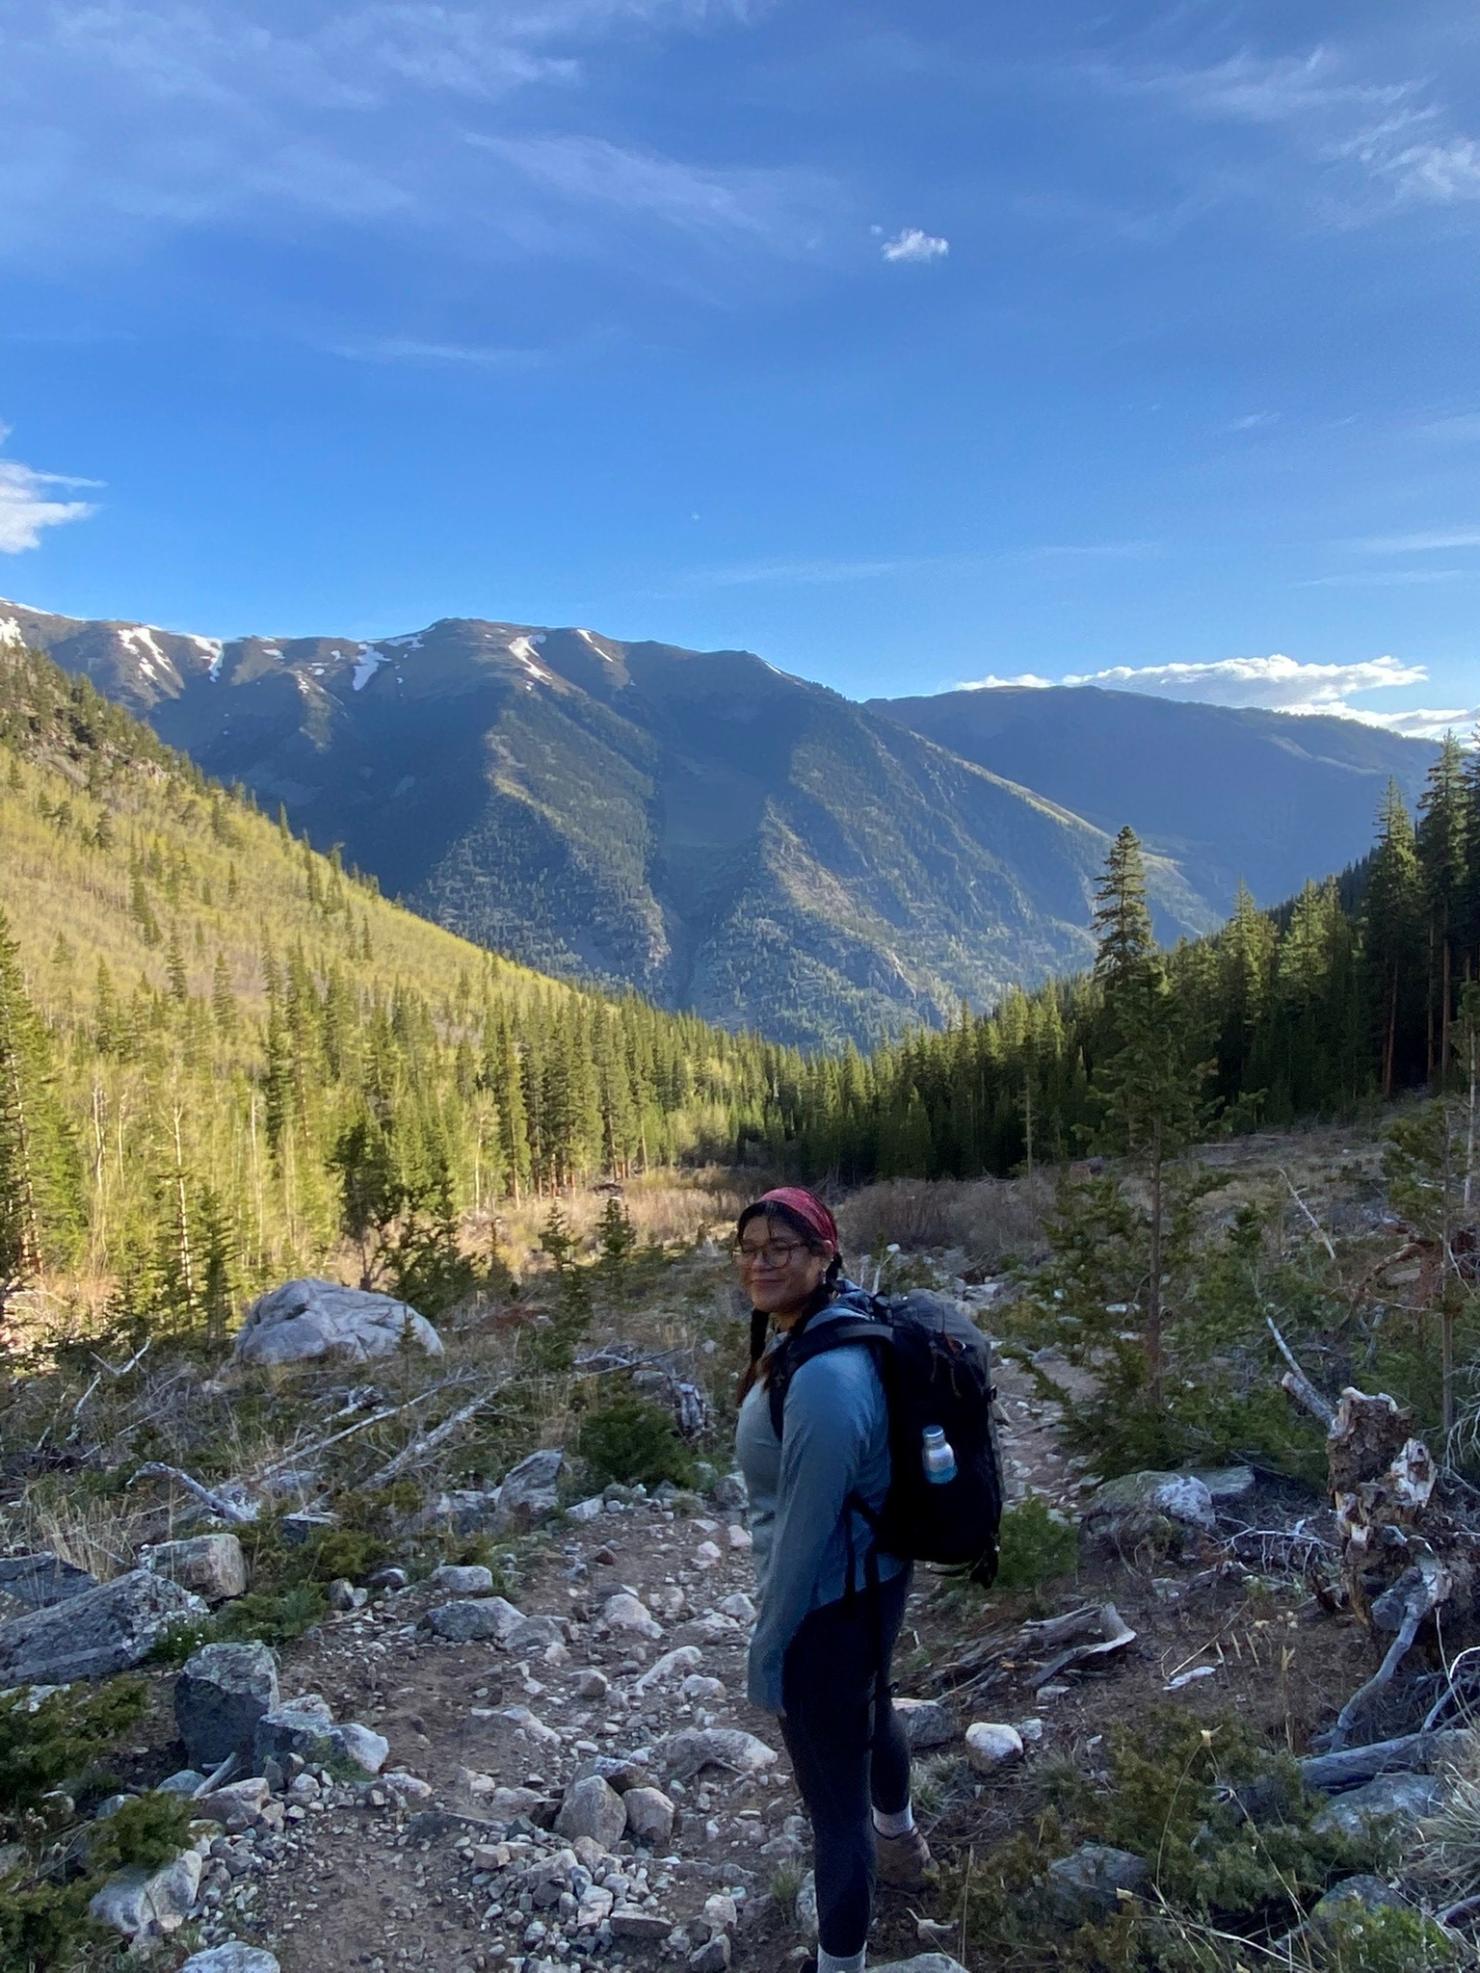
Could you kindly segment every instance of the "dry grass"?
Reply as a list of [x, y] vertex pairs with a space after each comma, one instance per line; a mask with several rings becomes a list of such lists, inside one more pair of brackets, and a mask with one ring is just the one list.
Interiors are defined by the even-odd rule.
[[966, 1257], [966, 1272], [991, 1274], [1011, 1260], [1024, 1258], [1042, 1248], [1043, 1215], [1052, 1195], [1047, 1181], [1027, 1180], [930, 1181], [906, 1179], [881, 1181], [863, 1188], [844, 1202], [838, 1214], [846, 1252], [853, 1256], [878, 1252], [894, 1241], [907, 1253], [927, 1249], [959, 1249]]
[[[636, 1176], [624, 1184], [620, 1198], [641, 1242], [669, 1247], [694, 1247], [709, 1236], [722, 1243], [752, 1191], [737, 1184], [734, 1174], [716, 1166], [690, 1170], [658, 1172]], [[504, 1202], [497, 1213], [497, 1244], [517, 1276], [539, 1261], [542, 1233], [553, 1205], [558, 1207], [571, 1233], [587, 1249], [595, 1247], [609, 1192], [594, 1188], [563, 1193], [556, 1198], [530, 1196], [516, 1204]]]
[[51, 1496], [23, 1501], [16, 1528], [23, 1550], [50, 1552], [105, 1582], [134, 1567], [133, 1556], [143, 1541], [171, 1538], [168, 1527], [161, 1533], [157, 1511], [125, 1497], [83, 1498]]

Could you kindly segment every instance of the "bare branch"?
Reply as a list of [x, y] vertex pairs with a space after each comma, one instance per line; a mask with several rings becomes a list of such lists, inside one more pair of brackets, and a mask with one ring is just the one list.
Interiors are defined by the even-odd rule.
[[413, 1441], [376, 1473], [361, 1484], [367, 1491], [382, 1487], [435, 1450], [453, 1436], [474, 1416], [494, 1400], [506, 1386], [501, 1382], [491, 1386], [454, 1413], [421, 1439]]
[[1329, 1431], [1335, 1421], [1336, 1415], [1335, 1407], [1317, 1391], [1302, 1369], [1271, 1315], [1266, 1310], [1266, 1323], [1277, 1348], [1289, 1367], [1287, 1375], [1281, 1379], [1282, 1387], [1316, 1417]]
[[134, 1479], [153, 1477], [171, 1479], [215, 1515], [235, 1525], [249, 1525], [257, 1520], [260, 1509], [257, 1502], [241, 1503], [233, 1501], [223, 1494], [212, 1491], [175, 1466], [159, 1462], [148, 1462], [137, 1469]]
[[1287, 1170], [1281, 1166], [1280, 1175], [1284, 1180], [1295, 1203], [1316, 1234], [1333, 1264], [1336, 1262], [1336, 1254], [1330, 1237], [1322, 1227], [1296, 1187]]

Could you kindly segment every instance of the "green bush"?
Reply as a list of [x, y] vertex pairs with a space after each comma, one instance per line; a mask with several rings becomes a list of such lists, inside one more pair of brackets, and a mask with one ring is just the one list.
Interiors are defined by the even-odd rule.
[[88, 1844], [90, 1862], [94, 1870], [105, 1875], [119, 1869], [138, 1867], [156, 1870], [177, 1856], [190, 1841], [191, 1803], [177, 1795], [152, 1792], [129, 1801], [90, 1829]]
[[1033, 1589], [1074, 1571], [1078, 1556], [1078, 1528], [1059, 1519], [1040, 1497], [1032, 1496], [1004, 1511], [1001, 1527], [999, 1566], [994, 1588], [1005, 1591]]
[[156, 1867], [177, 1854], [188, 1842], [189, 1805], [176, 1798], [153, 1794], [127, 1803], [113, 1816], [91, 1826], [81, 1844], [66, 1829], [74, 1814], [68, 1804], [99, 1794], [109, 1781], [105, 1760], [130, 1738], [147, 1707], [147, 1687], [133, 1678], [57, 1691], [29, 1710], [24, 1692], [0, 1695], [0, 1835], [16, 1840], [9, 1868], [0, 1867], [0, 1973], [34, 1973], [75, 1963], [95, 1931], [87, 1915], [88, 1902], [110, 1871], [133, 1865]]
[[583, 1417], [576, 1440], [576, 1450], [586, 1464], [592, 1485], [599, 1487], [611, 1483], [655, 1485], [666, 1480], [683, 1487], [694, 1484], [694, 1458], [667, 1411], [628, 1388], [604, 1396], [600, 1404]]
[[0, 1695], [0, 1831], [16, 1832], [25, 1818], [42, 1808], [42, 1799], [50, 1790], [63, 1789], [74, 1797], [96, 1787], [96, 1770], [100, 1758], [115, 1748], [143, 1716], [147, 1706], [147, 1687], [138, 1679], [116, 1679], [100, 1687], [62, 1688], [29, 1710], [25, 1691]]
[[[958, 1888], [974, 1964], [1012, 1966], [1015, 1973], [1231, 1973], [1266, 1964], [1340, 1973], [1406, 1973], [1446, 1962], [1421, 1956], [1424, 1931], [1402, 1923], [1374, 1928], [1370, 1958], [1353, 1957], [1366, 1921], [1343, 1920], [1292, 1959], [1270, 1955], [1271, 1941], [1299, 1926], [1304, 1912], [1335, 1879], [1384, 1860], [1372, 1847], [1314, 1833], [1310, 1824], [1319, 1800], [1303, 1792], [1295, 1765], [1237, 1719], [1209, 1726], [1187, 1713], [1168, 1709], [1108, 1734], [1109, 1774], [1088, 1778], [1075, 1767], [1057, 1775], [1053, 1803], [1007, 1841], [972, 1858]], [[1154, 1895], [1100, 1922], [1065, 1930], [1045, 1894], [1046, 1867], [1087, 1840], [1107, 1844], [1145, 1858], [1153, 1873]], [[1257, 1782], [1279, 1803], [1279, 1812], [1256, 1825], [1243, 1817], [1236, 1798]]]

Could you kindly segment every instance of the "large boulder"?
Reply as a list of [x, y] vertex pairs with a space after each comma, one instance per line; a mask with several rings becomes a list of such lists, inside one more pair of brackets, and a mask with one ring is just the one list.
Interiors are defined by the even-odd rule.
[[679, 1729], [663, 1737], [656, 1745], [655, 1760], [662, 1773], [687, 1783], [709, 1765], [734, 1773], [753, 1774], [775, 1763], [778, 1757], [775, 1751], [748, 1731], [732, 1728]]
[[557, 1482], [565, 1464], [564, 1455], [558, 1448], [539, 1449], [516, 1464], [505, 1477], [499, 1489], [498, 1504], [493, 1524], [495, 1533], [523, 1533], [551, 1517], [558, 1509]]
[[1146, 1470], [1103, 1482], [1094, 1492], [1083, 1512], [1086, 1531], [1107, 1541], [1135, 1543], [1149, 1535], [1215, 1530], [1216, 1514], [1208, 1486], [1194, 1474]]
[[193, 1954], [180, 1969], [180, 1973], [280, 1973], [279, 1962], [273, 1954], [262, 1948], [249, 1945], [237, 1940], [230, 1940]]
[[188, 1849], [160, 1869], [133, 1868], [111, 1876], [91, 1900], [88, 1909], [93, 1919], [132, 1940], [161, 1937], [179, 1929], [193, 1909], [204, 1864], [197, 1851]]
[[955, 1741], [958, 1730], [948, 1708], [940, 1701], [904, 1697], [893, 1699], [893, 1710], [902, 1725], [906, 1740], [912, 1752], [923, 1751], [948, 1745]]
[[584, 1836], [592, 1839], [604, 1850], [609, 1851], [614, 1848], [626, 1829], [628, 1816], [624, 1798], [598, 1775], [591, 1775], [572, 1782], [566, 1791], [554, 1825], [557, 1833], [571, 1840]]
[[444, 1353], [442, 1342], [432, 1325], [409, 1305], [390, 1296], [352, 1288], [316, 1278], [295, 1279], [262, 1296], [251, 1306], [234, 1342], [235, 1359], [249, 1364], [281, 1364], [335, 1355], [358, 1362], [390, 1355], [409, 1345], [436, 1357]]
[[437, 1636], [454, 1643], [491, 1641], [505, 1648], [527, 1620], [523, 1613], [501, 1596], [481, 1598], [460, 1598], [430, 1610], [426, 1620], [429, 1627]]
[[276, 1664], [272, 1652], [262, 1642], [208, 1643], [189, 1658], [175, 1682], [174, 1701], [176, 1724], [191, 1763], [209, 1771], [232, 1753], [250, 1760], [258, 1721], [277, 1706], [279, 1694]]
[[207, 1616], [207, 1606], [198, 1596], [149, 1570], [141, 1569], [0, 1625], [0, 1688], [29, 1684], [56, 1685], [83, 1678], [106, 1677], [138, 1666], [172, 1625]]
[[244, 1595], [247, 1585], [247, 1566], [239, 1538], [230, 1532], [216, 1532], [154, 1545], [142, 1551], [140, 1558], [144, 1565], [215, 1604]]
[[1339, 1834], [1359, 1841], [1373, 1831], [1380, 1831], [1403, 1843], [1410, 1839], [1416, 1825], [1440, 1806], [1446, 1792], [1443, 1780], [1431, 1775], [1401, 1771], [1382, 1774], [1328, 1801], [1311, 1822], [1312, 1830], [1319, 1835]]
[[294, 1754], [310, 1765], [351, 1766], [371, 1776], [379, 1773], [390, 1753], [387, 1739], [359, 1723], [335, 1724], [328, 1704], [319, 1694], [306, 1694], [263, 1714], [256, 1724], [253, 1765], [261, 1771], [268, 1760], [283, 1761]]
[[875, 1973], [966, 1973], [966, 1969], [956, 1959], [944, 1953], [930, 1952], [915, 1956], [906, 1961], [893, 1961], [875, 1969]]
[[1101, 1921], [1118, 1911], [1124, 1896], [1140, 1896], [1150, 1882], [1150, 1870], [1143, 1859], [1131, 1852], [1088, 1842], [1070, 1855], [1050, 1864], [1047, 1874], [1048, 1901], [1054, 1916], [1068, 1929]]
[[48, 1551], [0, 1559], [0, 1598], [11, 1598], [29, 1610], [42, 1609], [97, 1587], [97, 1577]]

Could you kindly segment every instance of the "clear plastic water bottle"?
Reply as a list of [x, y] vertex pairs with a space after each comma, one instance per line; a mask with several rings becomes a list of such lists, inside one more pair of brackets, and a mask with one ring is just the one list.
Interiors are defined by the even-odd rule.
[[923, 1430], [922, 1459], [925, 1476], [930, 1484], [945, 1484], [955, 1478], [957, 1469], [954, 1451], [940, 1426], [929, 1426]]

